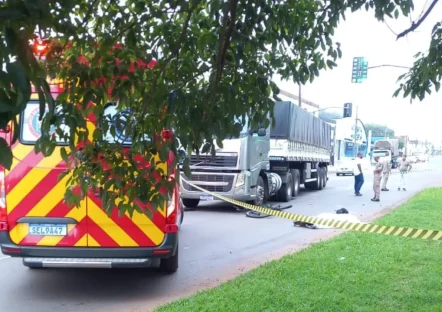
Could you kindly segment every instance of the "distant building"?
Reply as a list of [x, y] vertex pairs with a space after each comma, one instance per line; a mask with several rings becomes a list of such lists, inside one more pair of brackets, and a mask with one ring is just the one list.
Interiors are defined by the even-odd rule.
[[[335, 161], [341, 161], [347, 159], [353, 159], [355, 155], [354, 154], [355, 119], [351, 118], [345, 118], [336, 120], [335, 131], [334, 149]], [[367, 140], [365, 126], [359, 119], [356, 124], [356, 153], [360, 152], [365, 158], [367, 155]]]

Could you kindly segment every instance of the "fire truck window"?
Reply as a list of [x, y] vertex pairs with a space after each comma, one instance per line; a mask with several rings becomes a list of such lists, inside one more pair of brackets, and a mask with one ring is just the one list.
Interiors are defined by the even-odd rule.
[[[105, 120], [109, 122], [109, 126], [115, 126], [115, 137], [113, 137], [109, 129], [107, 133], [104, 136], [104, 140], [108, 141], [108, 142], [112, 143], [116, 142], [125, 145], [129, 145], [132, 143], [132, 139], [126, 133], [127, 118], [129, 118], [130, 112], [127, 110], [117, 111], [116, 105], [108, 105], [104, 110], [104, 114]], [[150, 139], [146, 134], [145, 139], [146, 141], [150, 141]]]
[[[34, 144], [38, 139], [41, 135], [41, 122], [43, 121], [39, 120], [40, 112], [39, 102], [30, 102], [27, 106], [24, 111], [21, 115], [20, 122], [20, 141], [25, 144]], [[50, 130], [50, 134], [56, 136], [57, 142], [61, 145], [66, 144], [64, 139], [60, 139], [58, 135], [55, 133], [56, 127], [52, 126]], [[67, 125], [63, 125], [62, 128], [65, 133], [69, 133], [70, 129]], [[46, 112], [48, 111], [48, 107], [46, 107]]]

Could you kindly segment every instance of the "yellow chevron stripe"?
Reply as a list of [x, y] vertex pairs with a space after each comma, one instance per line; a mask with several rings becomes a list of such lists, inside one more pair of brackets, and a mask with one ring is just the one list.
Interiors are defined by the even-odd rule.
[[120, 227], [110, 218], [106, 214], [103, 210], [98, 207], [92, 200], [88, 200], [88, 216], [104, 231], [120, 246], [124, 247], [133, 246], [138, 246], [138, 244]]
[[[8, 197], [8, 212], [11, 213], [24, 197], [32, 190], [49, 174], [50, 170], [46, 169], [33, 168], [28, 174], [24, 176], [18, 184], [9, 192]], [[55, 152], [51, 157], [43, 158], [37, 166], [54, 168], [62, 160], [60, 154]], [[63, 192], [57, 194], [58, 200], [64, 194], [64, 190]]]
[[393, 226], [391, 226], [385, 233], [385, 235], [390, 235], [396, 228]]
[[29, 225], [26, 223], [18, 223], [9, 233], [11, 240], [13, 243], [18, 244], [28, 235], [29, 231]]
[[394, 236], [398, 236], [400, 232], [401, 233], [402, 232], [404, 228], [403, 227], [399, 227], [393, 234]]
[[99, 243], [91, 236], [93, 235], [87, 234], [88, 236], [88, 245], [86, 246], [91, 247], [101, 247]]
[[440, 240], [442, 237], [442, 231], [441, 231], [432, 239], [435, 240]]
[[428, 239], [430, 235], [434, 234], [433, 233], [433, 231], [429, 231], [421, 238], [424, 239]]
[[165, 235], [146, 215], [135, 212], [132, 218], [134, 225], [138, 227], [144, 234], [152, 240], [152, 242], [158, 245], [162, 243], [164, 239]]
[[[156, 224], [151, 221], [147, 215], [134, 211], [132, 219], [127, 211], [125, 214], [129, 219], [131, 219], [135, 226], [139, 228], [150, 240], [158, 246], [164, 239], [165, 234], [158, 228]], [[122, 201], [118, 199], [114, 202], [117, 206]], [[128, 197], [126, 195], [125, 200], [128, 200]]]
[[414, 235], [412, 235], [413, 238], [417, 238], [423, 231], [424, 230], [418, 229]]
[[[32, 209], [28, 212], [26, 216], [33, 217], [44, 217], [53, 209], [54, 209], [63, 197], [66, 187], [65, 185], [68, 178], [66, 175], [62, 180], [55, 185]], [[75, 209], [80, 210], [76, 208], [72, 208], [71, 213]], [[75, 212], [74, 213], [75, 216]]]
[[408, 237], [410, 233], [411, 233], [413, 229], [410, 228], [408, 229], [407, 230], [403, 235], [400, 236], [407, 237]]
[[88, 234], [84, 234], [80, 240], [73, 246], [78, 247], [85, 247], [87, 246], [88, 238]]
[[22, 160], [32, 152], [33, 154], [34, 152], [34, 146], [19, 144], [13, 149], [13, 155], [18, 158], [13, 158], [13, 162], [10, 170], [9, 171], [9, 172], [13, 170], [20, 162], [19, 160]]

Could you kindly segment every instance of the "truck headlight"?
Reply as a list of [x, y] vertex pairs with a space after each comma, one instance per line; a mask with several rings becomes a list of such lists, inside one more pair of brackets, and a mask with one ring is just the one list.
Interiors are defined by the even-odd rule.
[[243, 172], [238, 174], [235, 186], [237, 188], [244, 185], [245, 183], [245, 175]]

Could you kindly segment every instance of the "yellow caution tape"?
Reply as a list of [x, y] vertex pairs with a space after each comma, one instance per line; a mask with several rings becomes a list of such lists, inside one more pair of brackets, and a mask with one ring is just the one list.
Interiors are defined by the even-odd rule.
[[325, 219], [297, 214], [285, 211], [280, 211], [272, 209], [253, 205], [235, 200], [206, 190], [186, 180], [181, 176], [182, 181], [204, 193], [211, 195], [219, 199], [240, 207], [273, 216], [293, 221], [298, 221], [317, 225], [321, 225], [348, 230], [360, 232], [366, 232], [394, 236], [417, 238], [428, 240], [442, 241], [442, 231], [431, 230], [402, 227], [380, 225], [365, 223], [354, 223], [346, 221], [329, 219]]
[[[421, 172], [427, 172], [438, 171], [435, 169], [421, 169], [417, 170], [412, 170], [406, 174]], [[392, 171], [391, 170], [390, 174], [400, 174], [400, 171], [396, 170]]]

